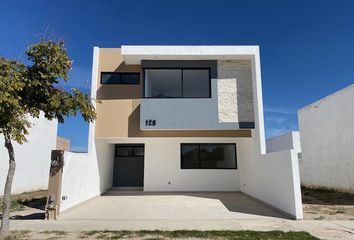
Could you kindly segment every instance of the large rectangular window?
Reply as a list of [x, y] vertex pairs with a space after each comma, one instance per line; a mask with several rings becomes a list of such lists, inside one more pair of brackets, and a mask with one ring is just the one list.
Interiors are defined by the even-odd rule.
[[120, 72], [102, 72], [101, 75], [101, 84], [139, 84], [140, 82], [140, 73], [136, 73]]
[[236, 144], [213, 144], [209, 143], [201, 144], [191, 144], [181, 144], [181, 168], [184, 169], [237, 169]]
[[204, 69], [144, 69], [145, 77], [145, 97], [148, 98], [207, 98], [211, 97], [210, 88], [210, 68]]

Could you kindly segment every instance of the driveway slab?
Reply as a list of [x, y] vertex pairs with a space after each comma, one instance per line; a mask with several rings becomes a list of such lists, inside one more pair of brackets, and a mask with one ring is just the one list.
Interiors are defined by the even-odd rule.
[[60, 214], [58, 220], [45, 221], [41, 220], [11, 220], [11, 230], [51, 231], [55, 230], [73, 232], [97, 230], [201, 230], [243, 230], [266, 231], [276, 230], [285, 231], [306, 231], [321, 239], [335, 240], [339, 239], [354, 240], [354, 221], [329, 220], [304, 220], [296, 221], [287, 219], [278, 212], [251, 198], [241, 193], [155, 193], [133, 192], [109, 192], [105, 195], [90, 200]]
[[142, 220], [150, 219], [152, 220], [171, 219], [183, 219], [187, 220], [196, 219], [244, 219], [267, 218], [271, 217], [284, 218], [284, 216], [276, 211], [255, 200], [250, 198], [243, 194], [238, 192], [212, 193], [163, 193], [129, 192], [108, 192], [107, 194], [90, 200], [82, 204], [60, 214], [60, 219], [73, 220]]

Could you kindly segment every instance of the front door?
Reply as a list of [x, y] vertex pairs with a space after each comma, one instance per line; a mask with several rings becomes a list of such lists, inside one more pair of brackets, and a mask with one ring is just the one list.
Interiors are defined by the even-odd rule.
[[125, 144], [120, 144], [115, 146], [115, 157], [113, 175], [113, 187], [143, 187], [144, 171], [144, 145], [140, 144], [129, 145]]

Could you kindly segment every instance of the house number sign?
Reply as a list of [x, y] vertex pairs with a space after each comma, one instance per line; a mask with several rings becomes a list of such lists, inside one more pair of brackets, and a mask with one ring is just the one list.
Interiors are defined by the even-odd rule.
[[146, 119], [145, 122], [145, 126], [155, 126], [156, 124], [156, 120], [154, 119]]

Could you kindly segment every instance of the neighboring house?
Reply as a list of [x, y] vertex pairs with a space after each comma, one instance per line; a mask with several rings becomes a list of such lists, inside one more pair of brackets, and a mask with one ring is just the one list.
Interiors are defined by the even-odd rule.
[[300, 132], [295, 131], [271, 138], [266, 140], [267, 152], [274, 152], [293, 149], [298, 153], [301, 185], [309, 187], [334, 189], [353, 192], [354, 190], [354, 123], [354, 84], [346, 88], [324, 98], [303, 108], [298, 111], [299, 127]]
[[258, 46], [123, 46], [119, 48], [94, 48], [92, 82], [92, 97], [100, 101], [96, 103], [97, 120], [90, 125], [88, 154], [65, 153], [61, 193], [60, 212], [104, 192], [113, 187], [117, 190], [166, 191], [240, 191], [266, 203], [297, 219], [302, 218], [302, 209], [297, 156], [295, 151], [289, 150], [266, 155], [259, 53]]
[[[49, 172], [51, 151], [56, 148], [57, 128], [57, 120], [50, 121], [45, 118], [42, 113], [39, 118], [30, 118], [32, 126], [29, 130], [29, 134], [27, 137], [28, 142], [21, 145], [13, 141], [14, 151], [16, 159], [16, 169], [12, 186], [12, 193], [19, 193], [27, 191], [31, 191], [41, 189], [46, 189], [48, 185], [48, 176]], [[8, 152], [4, 145], [4, 138], [1, 133], [0, 140], [0, 195], [3, 195], [8, 168]]]
[[322, 99], [303, 108], [298, 111], [299, 127], [301, 139], [302, 157], [300, 164], [301, 181], [302, 185], [310, 187], [319, 187], [332, 188], [347, 191], [354, 191], [354, 84], [341, 90]]

